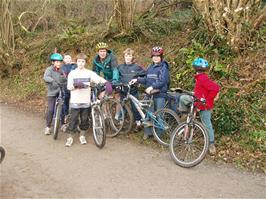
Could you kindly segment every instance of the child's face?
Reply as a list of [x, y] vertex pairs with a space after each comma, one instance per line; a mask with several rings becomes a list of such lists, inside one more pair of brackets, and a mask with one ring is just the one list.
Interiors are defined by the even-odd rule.
[[79, 69], [81, 69], [85, 68], [86, 60], [82, 59], [77, 59], [77, 65]]
[[132, 62], [133, 56], [130, 54], [125, 54], [124, 57], [126, 65], [127, 64], [131, 64]]
[[105, 49], [100, 49], [98, 52], [99, 55], [101, 59], [105, 59], [107, 55], [107, 50]]
[[65, 55], [64, 58], [64, 60], [63, 60], [65, 64], [70, 64], [72, 61], [72, 59], [70, 55]]
[[152, 61], [156, 64], [157, 64], [161, 62], [161, 57], [160, 56], [156, 56], [156, 55], [152, 57]]
[[53, 61], [53, 63], [56, 68], [60, 68], [62, 63], [62, 61]]

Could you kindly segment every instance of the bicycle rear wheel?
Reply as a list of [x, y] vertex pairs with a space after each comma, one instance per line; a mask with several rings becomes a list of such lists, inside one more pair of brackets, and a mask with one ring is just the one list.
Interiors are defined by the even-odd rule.
[[57, 139], [60, 125], [60, 121], [62, 109], [62, 105], [61, 103], [57, 103], [55, 111], [56, 111], [55, 116], [54, 122], [53, 135], [53, 139], [55, 140]]
[[158, 142], [164, 146], [169, 146], [170, 138], [170, 136], [171, 134], [178, 125], [179, 124], [179, 120], [177, 114], [173, 111], [167, 108], [166, 108], [156, 111], [154, 114], [156, 118], [153, 121], [153, 134], [155, 138]]
[[127, 133], [131, 132], [134, 120], [134, 118], [133, 114], [131, 110], [131, 108], [128, 104], [124, 104], [123, 106], [124, 118], [123, 126], [120, 132], [120, 134], [129, 134]]
[[207, 153], [209, 144], [209, 137], [207, 132], [203, 125], [199, 122], [194, 120], [193, 124], [188, 124], [185, 122], [181, 123], [176, 129], [172, 135], [170, 141], [170, 153], [172, 158], [177, 165], [187, 168], [195, 166], [201, 162], [203, 160]]
[[[105, 120], [106, 124], [110, 127], [110, 131], [106, 131], [106, 136], [109, 137], [113, 137], [117, 136], [122, 129], [123, 128], [124, 118], [124, 112], [122, 106], [118, 100], [113, 99], [109, 99], [105, 101], [104, 101], [101, 106], [102, 110], [103, 111], [105, 116]], [[116, 115], [119, 114], [119, 116], [117, 119]]]
[[4, 160], [5, 154], [5, 150], [1, 145], [0, 147], [0, 163]]
[[104, 119], [103, 115], [101, 111], [100, 106], [96, 106], [92, 107], [92, 120], [93, 128], [92, 126], [93, 132], [93, 138], [95, 143], [98, 148], [103, 148], [106, 142], [106, 135]]

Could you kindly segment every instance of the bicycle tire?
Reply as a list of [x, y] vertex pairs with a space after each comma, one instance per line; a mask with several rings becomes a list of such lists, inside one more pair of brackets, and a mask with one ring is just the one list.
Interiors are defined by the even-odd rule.
[[54, 122], [53, 134], [53, 138], [55, 141], [58, 137], [58, 134], [60, 125], [60, 121], [62, 109], [62, 104], [58, 103], [56, 106], [56, 108], [55, 112], [56, 110]]
[[[108, 132], [106, 128], [106, 136], [109, 137], [113, 137], [117, 136], [122, 129], [123, 128], [124, 118], [124, 112], [121, 104], [118, 100], [114, 99], [109, 99], [105, 101], [104, 101], [101, 106], [103, 113], [104, 111], [106, 126], [111, 127], [109, 128], [110, 130]], [[121, 111], [121, 115], [119, 118], [119, 120], [116, 120], [115, 117], [117, 110], [119, 110]], [[109, 124], [111, 125], [108, 125]]]
[[124, 103], [126, 104], [121, 105], [123, 106], [124, 114], [124, 119], [123, 126], [120, 132], [120, 134], [127, 134], [131, 132], [134, 120], [134, 118], [131, 108], [128, 104]]
[[0, 163], [2, 163], [3, 159], [4, 161], [5, 155], [5, 150], [1, 145], [0, 148], [0, 155], [1, 153], [0, 159]]
[[106, 142], [106, 132], [104, 118], [100, 108], [100, 106], [95, 106], [93, 107], [92, 108], [92, 120], [93, 128], [92, 126], [93, 132], [93, 138], [95, 143], [98, 148], [103, 148]]
[[[203, 160], [207, 153], [209, 145], [209, 137], [207, 131], [203, 125], [199, 122], [195, 120], [189, 129], [193, 128], [193, 133], [187, 137], [189, 138], [188, 140], [185, 136], [185, 127], [189, 125], [185, 122], [182, 122], [176, 129], [171, 136], [170, 143], [170, 154], [172, 158], [176, 164], [182, 167], [187, 168], [193, 167], [197, 165]], [[185, 150], [189, 152], [185, 152], [185, 157], [181, 157], [183, 152], [180, 149], [183, 145]], [[188, 160], [188, 156], [193, 157], [190, 155], [196, 154], [197, 150], [199, 151], [199, 154], [192, 158]], [[188, 132], [191, 130], [187, 130], [186, 132]], [[200, 146], [196, 145], [199, 144]]]
[[[170, 138], [171, 134], [178, 125], [180, 123], [177, 114], [172, 110], [167, 108], [163, 108], [155, 112], [154, 114], [156, 118], [156, 122], [154, 119], [153, 122], [153, 134], [155, 138], [158, 142], [159, 143], [164, 146], [169, 146]], [[162, 134], [161, 131], [159, 128], [155, 128], [162, 125], [160, 124], [163, 123], [163, 128], [166, 128]]]

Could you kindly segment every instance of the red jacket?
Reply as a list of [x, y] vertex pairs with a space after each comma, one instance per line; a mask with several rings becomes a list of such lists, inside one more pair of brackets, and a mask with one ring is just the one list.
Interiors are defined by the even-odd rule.
[[220, 89], [219, 85], [210, 79], [207, 74], [203, 73], [200, 73], [195, 75], [195, 81], [194, 94], [198, 99], [202, 98], [206, 99], [206, 105], [201, 104], [203, 103], [197, 102], [195, 103], [195, 107], [196, 105], [198, 109], [203, 110], [209, 110], [213, 108], [214, 104], [214, 99], [219, 91]]

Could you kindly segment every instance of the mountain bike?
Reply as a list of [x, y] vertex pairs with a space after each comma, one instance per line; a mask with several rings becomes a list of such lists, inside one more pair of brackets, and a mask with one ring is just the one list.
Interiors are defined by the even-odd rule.
[[[112, 97], [114, 96], [105, 96], [102, 101], [101, 106], [101, 108], [103, 112], [105, 120], [106, 127], [109, 127], [109, 130], [106, 129], [106, 136], [109, 137], [113, 137], [117, 136], [122, 129], [123, 128], [124, 118], [124, 112], [121, 103], [117, 100]], [[116, 115], [118, 111], [120, 113], [120, 117], [116, 119]]]
[[175, 163], [180, 166], [187, 168], [195, 166], [203, 160], [207, 153], [209, 145], [209, 137], [207, 131], [202, 123], [196, 120], [197, 109], [195, 106], [195, 102], [199, 102], [205, 105], [206, 101], [205, 99], [199, 99], [191, 92], [183, 90], [182, 93], [191, 96], [192, 102], [190, 107], [190, 111], [187, 114], [186, 121], [179, 124], [171, 135], [170, 142], [170, 154]]
[[90, 84], [91, 90], [91, 114], [92, 122], [93, 138], [95, 143], [98, 148], [103, 148], [106, 142], [106, 130], [104, 118], [103, 113], [101, 107], [101, 103], [102, 103], [100, 99], [98, 99], [98, 94], [104, 90], [105, 85], [103, 84]]
[[127, 84], [117, 84], [122, 87], [120, 89], [123, 97], [121, 102], [122, 106], [126, 111], [124, 112], [125, 116], [126, 130], [130, 131], [134, 121], [133, 117], [127, 121], [126, 118], [126, 114], [132, 115], [131, 110], [127, 103], [130, 100], [136, 108], [140, 115], [142, 119], [142, 123], [147, 127], [151, 124], [153, 134], [156, 140], [161, 144], [165, 146], [169, 146], [170, 134], [175, 129], [179, 122], [177, 114], [173, 111], [167, 108], [160, 109], [155, 112], [150, 111], [149, 109], [153, 104], [153, 94], [159, 91], [155, 90], [150, 94], [146, 94], [142, 100], [138, 100], [137, 98], [130, 94], [131, 85]]
[[0, 163], [4, 160], [5, 156], [5, 150], [1, 145], [0, 147]]
[[64, 92], [62, 87], [60, 86], [59, 94], [57, 98], [56, 97], [56, 101], [54, 111], [54, 118], [53, 135], [53, 139], [56, 140], [58, 136], [59, 129], [61, 125], [61, 122], [64, 122], [60, 120], [62, 119], [62, 113], [63, 115], [62, 111], [64, 102]]

